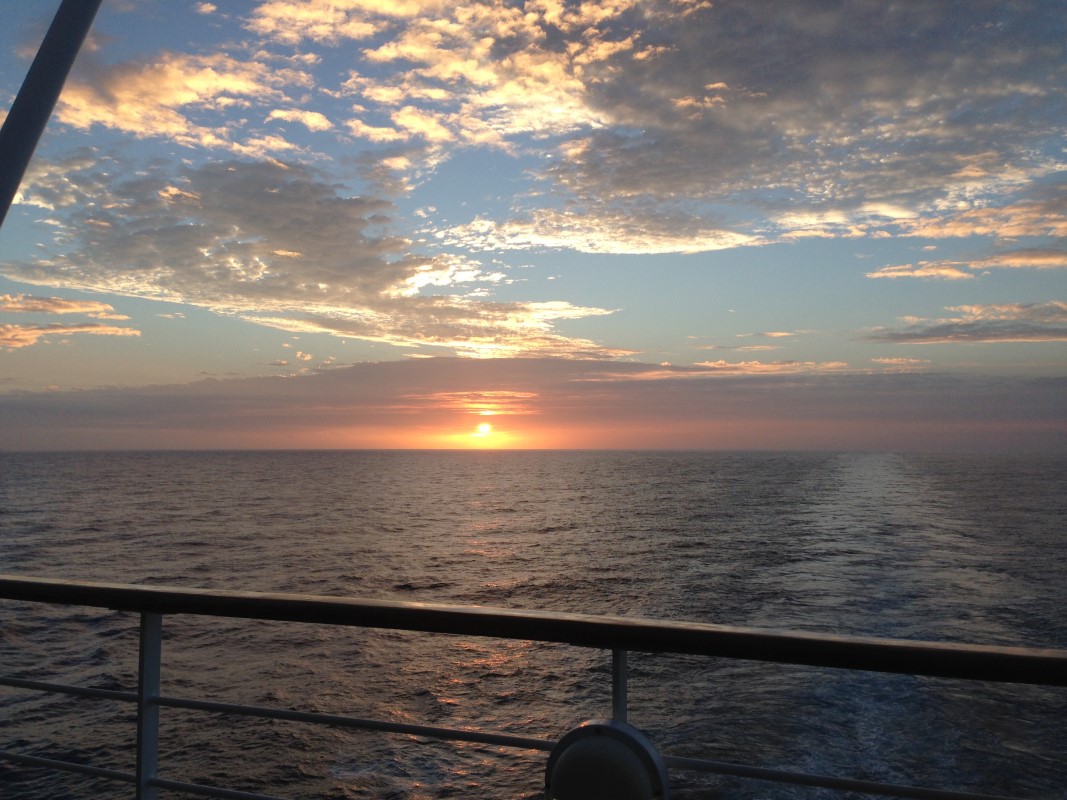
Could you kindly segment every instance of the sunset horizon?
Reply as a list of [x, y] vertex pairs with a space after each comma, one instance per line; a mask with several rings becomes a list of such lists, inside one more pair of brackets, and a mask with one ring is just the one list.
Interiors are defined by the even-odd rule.
[[[128, 448], [799, 449], [1067, 452], [1067, 114], [1063, 3], [859, 4], [699, 2], [378, 2], [374, 0], [276, 0], [127, 4], [105, 0], [0, 232], [0, 449]], [[7, 113], [59, 0], [6, 7], [0, 59], [0, 116]]]

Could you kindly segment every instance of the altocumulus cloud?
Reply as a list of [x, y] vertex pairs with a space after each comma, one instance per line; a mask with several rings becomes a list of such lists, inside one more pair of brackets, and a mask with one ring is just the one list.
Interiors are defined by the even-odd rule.
[[696, 0], [594, 0], [585, 3], [423, 2], [384, 3], [361, 0], [272, 0], [254, 7], [245, 27], [276, 52], [357, 42], [363, 57], [338, 84], [318, 87], [338, 101], [338, 117], [354, 136], [372, 144], [403, 142], [421, 147], [422, 166], [432, 166], [458, 147], [489, 147], [520, 156], [537, 150], [549, 156], [530, 170], [542, 184], [526, 197], [516, 197], [509, 217], [474, 209], [473, 219], [437, 230], [444, 242], [484, 249], [564, 247], [590, 252], [634, 253], [693, 252], [800, 236], [860, 236], [882, 231], [926, 236], [979, 222], [990, 194], [1026, 186], [1061, 169], [1058, 147], [1064, 100], [1055, 66], [1066, 60], [1057, 3], [1021, 2], [1006, 17], [1002, 2], [979, 0], [968, 4], [965, 21], [953, 4], [895, 4], [864, 0], [833, 8], [812, 0], [783, 3], [700, 2]]
[[[985, 236], [992, 238], [996, 247], [996, 253], [969, 261], [932, 260], [909, 264], [887, 266], [867, 273], [869, 278], [928, 278], [952, 280], [969, 279], [984, 271], [1002, 269], [1031, 269], [1040, 270], [1067, 269], [1067, 175], [1061, 172], [1049, 176], [1038, 185], [1026, 185], [997, 203], [946, 215], [938, 212], [921, 219], [907, 220], [903, 225], [903, 232], [912, 235], [935, 238]], [[1037, 243], [1030, 246], [1019, 246], [1024, 239]]]
[[118, 315], [110, 304], [82, 299], [67, 299], [55, 297], [37, 297], [22, 294], [18, 295], [0, 295], [0, 311], [7, 312], [62, 314], [87, 314], [96, 318], [127, 319], [124, 315]]
[[[570, 248], [587, 252], [630, 253], [696, 252], [805, 236], [857, 236], [888, 232], [919, 236], [995, 234], [1065, 236], [1063, 196], [1018, 196], [1016, 205], [990, 208], [989, 197], [1035, 186], [1062, 169], [1063, 64], [1067, 62], [1059, 3], [1019, 0], [1007, 14], [1000, 0], [972, 0], [963, 19], [957, 4], [858, 1], [831, 8], [816, 0], [750, 3], [691, 0], [600, 0], [579, 3], [334, 0], [271, 0], [255, 4], [245, 19], [244, 60], [225, 53], [163, 53], [150, 60], [104, 65], [85, 59], [64, 95], [58, 119], [79, 129], [100, 125], [140, 137], [163, 137], [187, 146], [265, 158], [316, 155], [271, 128], [254, 130], [227, 109], [272, 123], [293, 120], [321, 133], [336, 123], [370, 147], [403, 146], [403, 156], [375, 153], [401, 171], [431, 169], [459, 148], [495, 148], [519, 158], [534, 155], [531, 191], [516, 196], [509, 211], [472, 206], [467, 222], [434, 222], [440, 243], [480, 249]], [[315, 49], [345, 45], [355, 64], [339, 74], [314, 74]], [[314, 92], [329, 113], [302, 111], [297, 93]]]
[[222, 53], [202, 55], [165, 52], [152, 61], [101, 65], [94, 62], [83, 63], [64, 89], [57, 110], [58, 121], [77, 128], [87, 129], [97, 124], [139, 137], [164, 137], [184, 145], [227, 149], [243, 155], [258, 156], [296, 149], [294, 145], [279, 137], [242, 133], [239, 128], [202, 115], [248, 105], [252, 102], [277, 102], [286, 100], [285, 88], [307, 88], [313, 81], [307, 72], [291, 68], [278, 68], [259, 61], [241, 61]]
[[920, 320], [900, 329], [874, 331], [867, 336], [869, 340], [899, 343], [928, 344], [962, 342], [1067, 342], [1067, 303], [1060, 301], [1043, 303], [1019, 304], [975, 305], [952, 307], [946, 310], [959, 312], [959, 316], [934, 320]]
[[[508, 278], [454, 251], [561, 249], [595, 253], [692, 253], [809, 237], [911, 236], [928, 238], [989, 236], [1000, 240], [996, 256], [896, 265], [869, 272], [870, 277], [963, 279], [989, 269], [1062, 269], [1067, 220], [1062, 159], [1065, 45], [1061, 2], [980, 0], [960, 4], [859, 1], [829, 7], [816, 0], [747, 3], [736, 0], [595, 0], [577, 3], [421, 0], [271, 0], [252, 4], [228, 52], [163, 53], [110, 65], [86, 52], [57, 109], [59, 124], [178, 144], [195, 157], [251, 159], [162, 170], [85, 150], [53, 163], [36, 163], [19, 200], [49, 210], [55, 247], [35, 262], [2, 265], [6, 275], [31, 283], [186, 302], [294, 331], [324, 331], [438, 353], [614, 357], [625, 351], [559, 334], [557, 322], [611, 311], [557, 302], [487, 302], [479, 294]], [[420, 220], [418, 249], [392, 201], [460, 150], [477, 149], [512, 159], [526, 172], [508, 204], [475, 198], [456, 220]], [[1034, 324], [1055, 338], [1058, 324], [1024, 319], [974, 319], [967, 313], [873, 336], [892, 341], [1002, 341]], [[316, 161], [315, 145], [336, 140], [365, 149], [356, 159], [374, 188], [361, 195], [295, 160]], [[327, 47], [347, 58], [339, 69], [316, 70]]]
[[[12, 351], [43, 342], [54, 341], [72, 334], [83, 334], [113, 336], [140, 336], [140, 330], [98, 323], [30, 323], [26, 324], [0, 324], [0, 349]], [[67, 315], [74, 314], [84, 314], [96, 319], [123, 320], [127, 319], [126, 315], [117, 314], [112, 306], [101, 302], [76, 299], [72, 300], [55, 297], [38, 297], [21, 295], [0, 295], [0, 312], [13, 313]]]
[[409, 240], [391, 233], [394, 208], [388, 200], [370, 195], [351, 195], [307, 166], [274, 162], [221, 161], [171, 174], [123, 169], [129, 165], [71, 158], [51, 170], [38, 168], [22, 191], [23, 201], [56, 210], [57, 252], [30, 263], [4, 264], [5, 274], [25, 282], [188, 303], [289, 330], [327, 332], [411, 347], [434, 346], [479, 356], [535, 353], [563, 356], [618, 355], [587, 341], [560, 336], [553, 329], [554, 320], [609, 313], [602, 309], [577, 307], [565, 302], [495, 303], [459, 296], [418, 296], [421, 285], [460, 287], [498, 281], [502, 275], [484, 272], [475, 264], [411, 254]]

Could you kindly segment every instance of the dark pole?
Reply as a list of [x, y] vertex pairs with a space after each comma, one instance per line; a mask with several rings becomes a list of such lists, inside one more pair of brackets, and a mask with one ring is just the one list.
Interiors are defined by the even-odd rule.
[[101, 4], [101, 0], [63, 0], [19, 91], [0, 132], [0, 226], [3, 221], [17, 191], [28, 164], [60, 94], [67, 76]]

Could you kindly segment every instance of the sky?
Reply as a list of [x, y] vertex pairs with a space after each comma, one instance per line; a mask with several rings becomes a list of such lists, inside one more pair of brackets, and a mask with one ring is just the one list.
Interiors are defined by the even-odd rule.
[[[0, 234], [0, 449], [215, 448], [664, 448], [1067, 452], [1067, 1], [594, 0], [590, 2], [395, 0], [105, 0]], [[5, 115], [55, 10], [58, 0], [0, 0], [0, 117]]]

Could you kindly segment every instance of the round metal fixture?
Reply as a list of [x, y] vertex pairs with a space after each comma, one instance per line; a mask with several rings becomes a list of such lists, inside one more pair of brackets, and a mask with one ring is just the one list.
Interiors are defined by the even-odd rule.
[[668, 785], [666, 770], [661, 758], [647, 738], [632, 725], [614, 720], [585, 722], [561, 738], [550, 754], [546, 769], [546, 796], [548, 800], [668, 800]]

